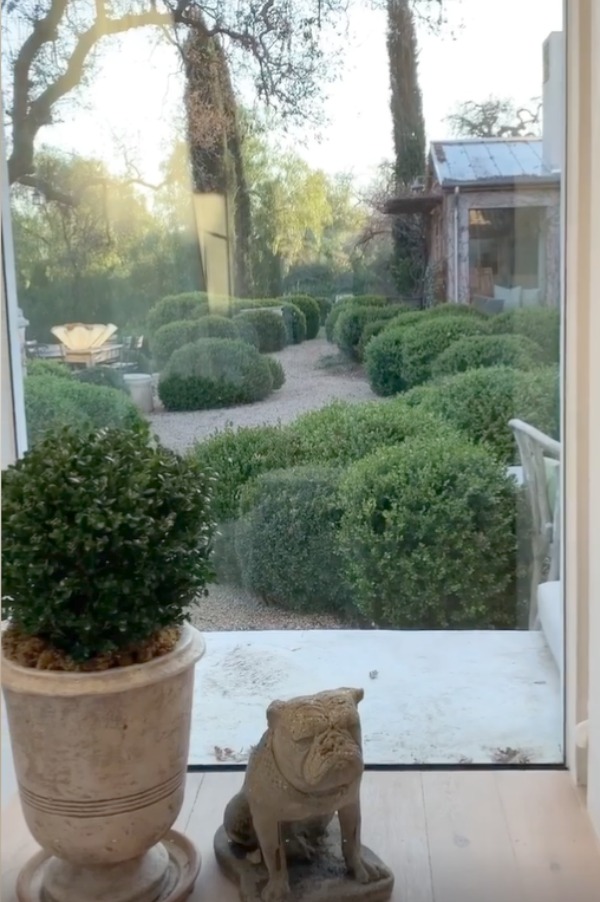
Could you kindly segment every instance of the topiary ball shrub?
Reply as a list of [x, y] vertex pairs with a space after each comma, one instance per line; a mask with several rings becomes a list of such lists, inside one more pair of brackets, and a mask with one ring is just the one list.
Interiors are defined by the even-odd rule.
[[199, 292], [187, 292], [182, 294], [168, 296], [158, 301], [150, 310], [147, 317], [147, 325], [150, 333], [153, 337], [160, 327], [172, 322], [199, 318], [209, 312], [209, 303], [207, 294]]
[[20, 634], [42, 640], [80, 664], [150, 639], [162, 630], [183, 624], [188, 607], [203, 593], [210, 574], [209, 557], [213, 527], [210, 509], [211, 481], [193, 459], [183, 459], [167, 449], [149, 444], [147, 429], [106, 429], [98, 431], [59, 430], [45, 439], [2, 474], [2, 613]]
[[410, 408], [399, 399], [385, 404], [376, 404], [369, 402], [358, 404], [336, 401], [321, 409], [309, 412], [301, 416], [286, 429], [293, 438], [294, 455], [298, 461], [305, 463], [345, 465], [373, 452], [377, 447], [400, 444], [408, 438], [431, 433], [436, 434], [445, 428], [443, 421], [427, 412]]
[[198, 327], [201, 320], [181, 320], [168, 323], [158, 328], [152, 339], [152, 351], [155, 362], [159, 370], [163, 369], [175, 351], [198, 339]]
[[320, 467], [306, 467], [281, 470], [264, 474], [245, 489], [242, 498], [242, 517], [236, 533], [236, 544], [243, 585], [266, 601], [296, 611], [343, 612], [350, 608], [350, 592], [343, 573], [341, 556], [337, 546], [337, 535], [342, 513], [338, 490], [340, 475], [339, 470]]
[[299, 344], [306, 340], [307, 334], [307, 324], [305, 315], [296, 305], [286, 302], [281, 305], [283, 322], [286, 333], [286, 342], [288, 345]]
[[369, 307], [377, 307], [384, 308], [387, 304], [386, 298], [375, 296], [367, 296], [355, 297], [353, 296], [339, 301], [333, 305], [325, 321], [325, 332], [328, 342], [334, 342], [334, 332], [338, 317], [344, 312], [350, 308]]
[[493, 455], [460, 437], [427, 437], [408, 440], [399, 448], [383, 448], [350, 467], [339, 486], [344, 511], [340, 529], [340, 548], [345, 558], [345, 569], [356, 606], [375, 626], [399, 629], [475, 629], [514, 628], [516, 616], [516, 545], [515, 532], [516, 486]]
[[441, 353], [458, 339], [468, 335], [482, 334], [490, 331], [487, 320], [476, 317], [454, 315], [446, 317], [439, 316], [427, 318], [420, 323], [416, 323], [405, 331], [402, 341], [401, 359], [402, 361], [401, 376], [404, 387], [409, 388], [426, 382], [431, 378], [434, 361]]
[[216, 338], [236, 340], [240, 338], [240, 334], [236, 324], [230, 319], [224, 316], [213, 314], [208, 314], [197, 321], [196, 325], [196, 340], [202, 338]]
[[391, 321], [411, 308], [395, 305], [397, 306], [381, 307], [355, 306], [351, 305], [338, 316], [334, 329], [334, 340], [340, 350], [345, 354], [354, 359], [359, 359], [359, 346], [364, 328], [369, 322], [380, 321]]
[[26, 360], [26, 376], [55, 377], [67, 379], [72, 379], [72, 372], [64, 363], [49, 359], [35, 358]]
[[25, 411], [29, 447], [34, 446], [55, 429], [70, 426], [75, 429], [86, 430], [91, 428], [120, 427], [126, 429], [133, 428], [145, 422], [142, 416], [126, 392], [107, 387], [84, 383], [75, 378], [48, 378], [36, 375], [27, 377], [24, 381]]
[[256, 349], [244, 341], [221, 339], [201, 339], [174, 352], [159, 381], [158, 394], [166, 410], [176, 411], [208, 409], [255, 402], [263, 399], [272, 391], [273, 383], [268, 362]]
[[513, 434], [507, 423], [512, 418], [520, 418], [558, 440], [560, 432], [560, 383], [558, 367], [545, 367], [525, 372], [503, 367], [492, 367], [464, 372], [423, 386], [403, 395], [403, 400], [410, 406], [417, 405], [421, 409], [436, 415], [463, 432], [474, 442], [487, 444], [506, 465], [518, 463], [518, 454]]
[[258, 350], [262, 353], [275, 352], [284, 349], [286, 342], [286, 332], [282, 316], [275, 311], [265, 309], [261, 310], [248, 310], [236, 315], [232, 322], [237, 326], [247, 324], [254, 329], [258, 338]]
[[320, 320], [320, 325], [324, 326], [328, 315], [331, 310], [333, 305], [333, 301], [329, 298], [319, 297], [314, 298], [319, 308]]
[[366, 348], [372, 338], [382, 333], [398, 326], [403, 328], [420, 321], [422, 317], [419, 312], [403, 312], [396, 316], [391, 318], [379, 318], [367, 321], [362, 331], [357, 350], [358, 359], [364, 362], [365, 358]]
[[[385, 328], [380, 334], [372, 338], [365, 350], [364, 361], [366, 371], [370, 386], [375, 393], [381, 396], [390, 396], [405, 391], [408, 387], [404, 369], [403, 354], [404, 335], [412, 326], [411, 322], [404, 323], [404, 316], [401, 322], [393, 320], [389, 328]], [[404, 314], [408, 318], [413, 314]]]
[[285, 383], [285, 373], [282, 365], [279, 361], [272, 357], [266, 357], [269, 366], [273, 383], [273, 390], [279, 390]]
[[544, 355], [544, 362], [550, 364], [560, 362], [560, 341], [561, 319], [559, 310], [548, 308], [526, 308], [507, 312], [499, 315], [490, 317], [490, 323], [492, 331], [497, 334], [513, 333], [525, 336], [542, 348]]
[[103, 386], [123, 391], [127, 391], [122, 373], [114, 368], [105, 366], [95, 366], [80, 370], [75, 373], [75, 377], [79, 382], [83, 383]]
[[320, 328], [320, 309], [318, 303], [314, 298], [304, 295], [288, 296], [284, 299], [286, 303], [290, 303], [297, 307], [304, 314], [306, 321], [306, 336], [307, 340], [315, 339], [318, 335]]
[[527, 370], [539, 367], [544, 361], [544, 353], [539, 345], [524, 336], [517, 334], [513, 335], [475, 335], [462, 338], [450, 345], [432, 364], [432, 373], [433, 377], [452, 375], [469, 370], [493, 366], [508, 366], [516, 369]]
[[451, 315], [464, 316], [482, 320], [489, 319], [488, 315], [474, 307], [467, 304], [448, 302], [434, 305], [433, 307], [424, 308], [423, 313], [428, 317], [433, 317]]

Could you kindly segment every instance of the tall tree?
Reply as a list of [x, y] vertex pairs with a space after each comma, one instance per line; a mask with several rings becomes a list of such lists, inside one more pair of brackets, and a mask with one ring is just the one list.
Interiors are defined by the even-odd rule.
[[527, 106], [519, 106], [511, 99], [492, 96], [483, 101], [468, 101], [461, 104], [447, 119], [453, 134], [457, 137], [505, 138], [526, 137], [539, 137], [541, 129], [542, 104], [540, 98], [533, 98]]

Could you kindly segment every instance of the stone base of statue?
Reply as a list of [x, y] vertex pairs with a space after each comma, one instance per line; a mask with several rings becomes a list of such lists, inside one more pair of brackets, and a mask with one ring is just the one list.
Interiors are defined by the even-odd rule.
[[[290, 889], [289, 902], [386, 902], [391, 896], [395, 879], [381, 860], [368, 847], [362, 846], [362, 856], [365, 862], [387, 872], [387, 876], [366, 884], [360, 884], [347, 872], [341, 851], [341, 838], [337, 817], [332, 822], [314, 850], [311, 859], [293, 854], [287, 855]], [[267, 882], [267, 871], [261, 860], [260, 851], [249, 853], [247, 849], [230, 841], [223, 827], [219, 827], [214, 839], [214, 851], [221, 870], [229, 879], [238, 884], [241, 902], [262, 902], [261, 894]]]

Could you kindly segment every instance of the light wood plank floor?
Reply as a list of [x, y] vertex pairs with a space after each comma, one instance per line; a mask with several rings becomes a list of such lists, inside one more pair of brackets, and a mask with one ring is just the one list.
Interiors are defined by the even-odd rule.
[[[363, 838], [396, 873], [394, 902], [600, 902], [600, 845], [592, 831], [583, 804], [567, 772], [415, 772], [365, 774], [363, 786]], [[191, 902], [238, 902], [236, 889], [220, 875], [212, 854], [212, 838], [228, 799], [237, 791], [243, 777], [240, 773], [189, 774], [185, 803], [177, 825], [199, 845], [204, 860]], [[25, 826], [16, 798], [2, 813], [2, 902], [15, 902], [14, 885], [17, 870], [36, 847]]]

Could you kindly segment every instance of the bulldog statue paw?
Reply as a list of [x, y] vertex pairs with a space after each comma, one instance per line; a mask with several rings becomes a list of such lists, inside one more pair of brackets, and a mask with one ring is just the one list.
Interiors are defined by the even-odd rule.
[[391, 897], [394, 879], [382, 861], [361, 843], [360, 786], [364, 768], [361, 729], [358, 706], [364, 695], [363, 689], [342, 688], [284, 701], [275, 701], [267, 708], [267, 729], [251, 753], [242, 787], [225, 808], [223, 824], [216, 833], [214, 844], [216, 857], [223, 872], [239, 884], [241, 902], [381, 902]]

